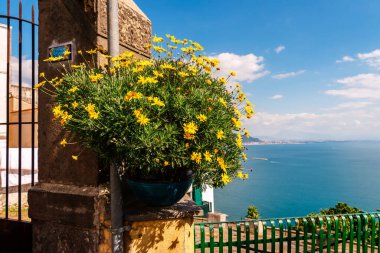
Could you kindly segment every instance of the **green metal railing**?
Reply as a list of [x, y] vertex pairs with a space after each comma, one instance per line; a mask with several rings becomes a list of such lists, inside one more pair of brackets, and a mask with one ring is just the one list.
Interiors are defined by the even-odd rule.
[[348, 214], [310, 217], [281, 218], [210, 223], [196, 223], [194, 228], [195, 240], [195, 252], [205, 253], [228, 252], [250, 252], [254, 253], [269, 252], [285, 252], [289, 253], [310, 252], [328, 253], [332, 252], [367, 253], [379, 253], [378, 247], [380, 243], [380, 212], [372, 213]]

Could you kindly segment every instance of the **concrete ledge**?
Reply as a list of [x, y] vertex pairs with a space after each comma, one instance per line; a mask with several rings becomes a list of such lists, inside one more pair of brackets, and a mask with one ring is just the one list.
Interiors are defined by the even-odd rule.
[[98, 188], [94, 187], [80, 187], [67, 185], [47, 184], [38, 184], [29, 190], [28, 194], [29, 208], [29, 217], [33, 220], [56, 222], [68, 225], [74, 225], [87, 228], [92, 228], [99, 227], [99, 207], [98, 209], [99, 197]]
[[168, 207], [150, 207], [136, 200], [136, 201], [128, 203], [128, 204], [124, 211], [125, 221], [141, 221], [158, 220], [181, 219], [191, 218], [203, 210], [198, 206], [195, 203], [187, 194], [180, 201], [172, 206]]

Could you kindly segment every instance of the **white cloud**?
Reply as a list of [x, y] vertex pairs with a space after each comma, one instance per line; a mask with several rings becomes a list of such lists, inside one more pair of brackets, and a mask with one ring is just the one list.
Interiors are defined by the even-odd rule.
[[347, 110], [336, 111], [325, 113], [298, 113], [276, 114], [264, 112], [258, 112], [256, 116], [251, 120], [244, 121], [244, 126], [257, 136], [269, 136], [278, 139], [292, 139], [315, 140], [321, 139], [326, 140], [349, 140], [372, 139], [380, 139], [380, 132], [375, 130], [380, 127], [380, 108], [375, 106], [363, 109]]
[[[32, 85], [32, 60], [30, 59], [26, 59], [25, 55], [22, 59], [22, 85], [26, 87], [31, 87]], [[12, 56], [11, 59], [11, 84], [19, 84], [19, 58]], [[38, 77], [38, 60], [35, 60], [35, 82], [37, 85]]]
[[380, 90], [375, 91], [375, 92], [371, 89], [351, 88], [347, 89], [335, 90], [328, 90], [327, 89], [326, 94], [334, 96], [342, 96], [347, 98], [356, 99], [361, 99], [365, 98], [372, 99], [380, 99]]
[[357, 58], [363, 61], [368, 65], [375, 68], [380, 69], [380, 49], [377, 49], [373, 51], [368, 53], [361, 53], [357, 54]]
[[337, 106], [331, 108], [327, 108], [327, 110], [347, 110], [358, 109], [365, 108], [369, 106], [374, 104], [373, 102], [363, 101], [359, 102], [350, 102], [338, 104]]
[[352, 57], [350, 56], [345, 56], [343, 57], [339, 60], [335, 61], [338, 63], [347, 62], [352, 62], [356, 60]]
[[344, 78], [336, 81], [339, 84], [346, 86], [341, 89], [334, 89], [325, 91], [326, 94], [334, 96], [340, 96], [353, 99], [380, 99], [380, 75], [370, 73], [366, 74], [361, 74], [354, 76]]
[[274, 95], [271, 97], [269, 98], [273, 100], [278, 100], [283, 98], [283, 95], [277, 94], [275, 95]]
[[283, 73], [277, 74], [272, 76], [272, 78], [279, 79], [279, 80], [288, 78], [300, 75], [306, 72], [304, 71], [306, 70], [298, 70], [300, 71], [293, 72]]
[[242, 82], [252, 82], [264, 76], [269, 74], [270, 72], [265, 69], [264, 61], [263, 57], [252, 54], [243, 55], [239, 55], [232, 53], [222, 53], [211, 57], [216, 58], [220, 61], [220, 66], [221, 70], [216, 73], [217, 76], [224, 76], [224, 77], [229, 75], [229, 71], [235, 71], [237, 74], [237, 76], [232, 78], [233, 81]]
[[285, 50], [287, 48], [285, 46], [281, 45], [277, 47], [273, 50], [278, 54]]

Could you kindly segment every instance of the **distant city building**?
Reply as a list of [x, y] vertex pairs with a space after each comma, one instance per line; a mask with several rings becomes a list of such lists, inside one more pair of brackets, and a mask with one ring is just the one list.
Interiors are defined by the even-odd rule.
[[[7, 26], [0, 23], [0, 142], [4, 142], [6, 138], [6, 125], [3, 124], [7, 122], [7, 99], [9, 99], [9, 122], [14, 123], [19, 121], [19, 85], [13, 84], [11, 79], [10, 81], [9, 94], [7, 94]], [[26, 84], [26, 86], [22, 87], [21, 94], [22, 99], [21, 108], [21, 118], [23, 122], [32, 122], [32, 95], [33, 89], [31, 88], [31, 84]], [[24, 124], [22, 127], [22, 143], [21, 147], [28, 148], [32, 147], [31, 132], [31, 124]], [[9, 128], [9, 147], [14, 148], [18, 147], [18, 124], [12, 124]], [[35, 91], [35, 122], [38, 118], [38, 93]], [[35, 146], [38, 147], [37, 138], [37, 126], [36, 124], [35, 133]], [[10, 68], [10, 72], [16, 71]], [[9, 72], [9, 77], [13, 76]], [[12, 67], [11, 62], [9, 67]]]

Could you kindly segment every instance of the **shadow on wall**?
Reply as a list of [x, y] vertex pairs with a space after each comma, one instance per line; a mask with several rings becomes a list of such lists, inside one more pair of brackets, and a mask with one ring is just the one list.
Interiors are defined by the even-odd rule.
[[129, 250], [134, 253], [141, 252], [153, 253], [164, 252], [192, 252], [194, 249], [184, 249], [188, 243], [185, 242], [193, 239], [192, 226], [192, 218], [186, 219], [159, 220], [153, 221], [134, 222], [132, 225], [128, 240], [130, 245]]

